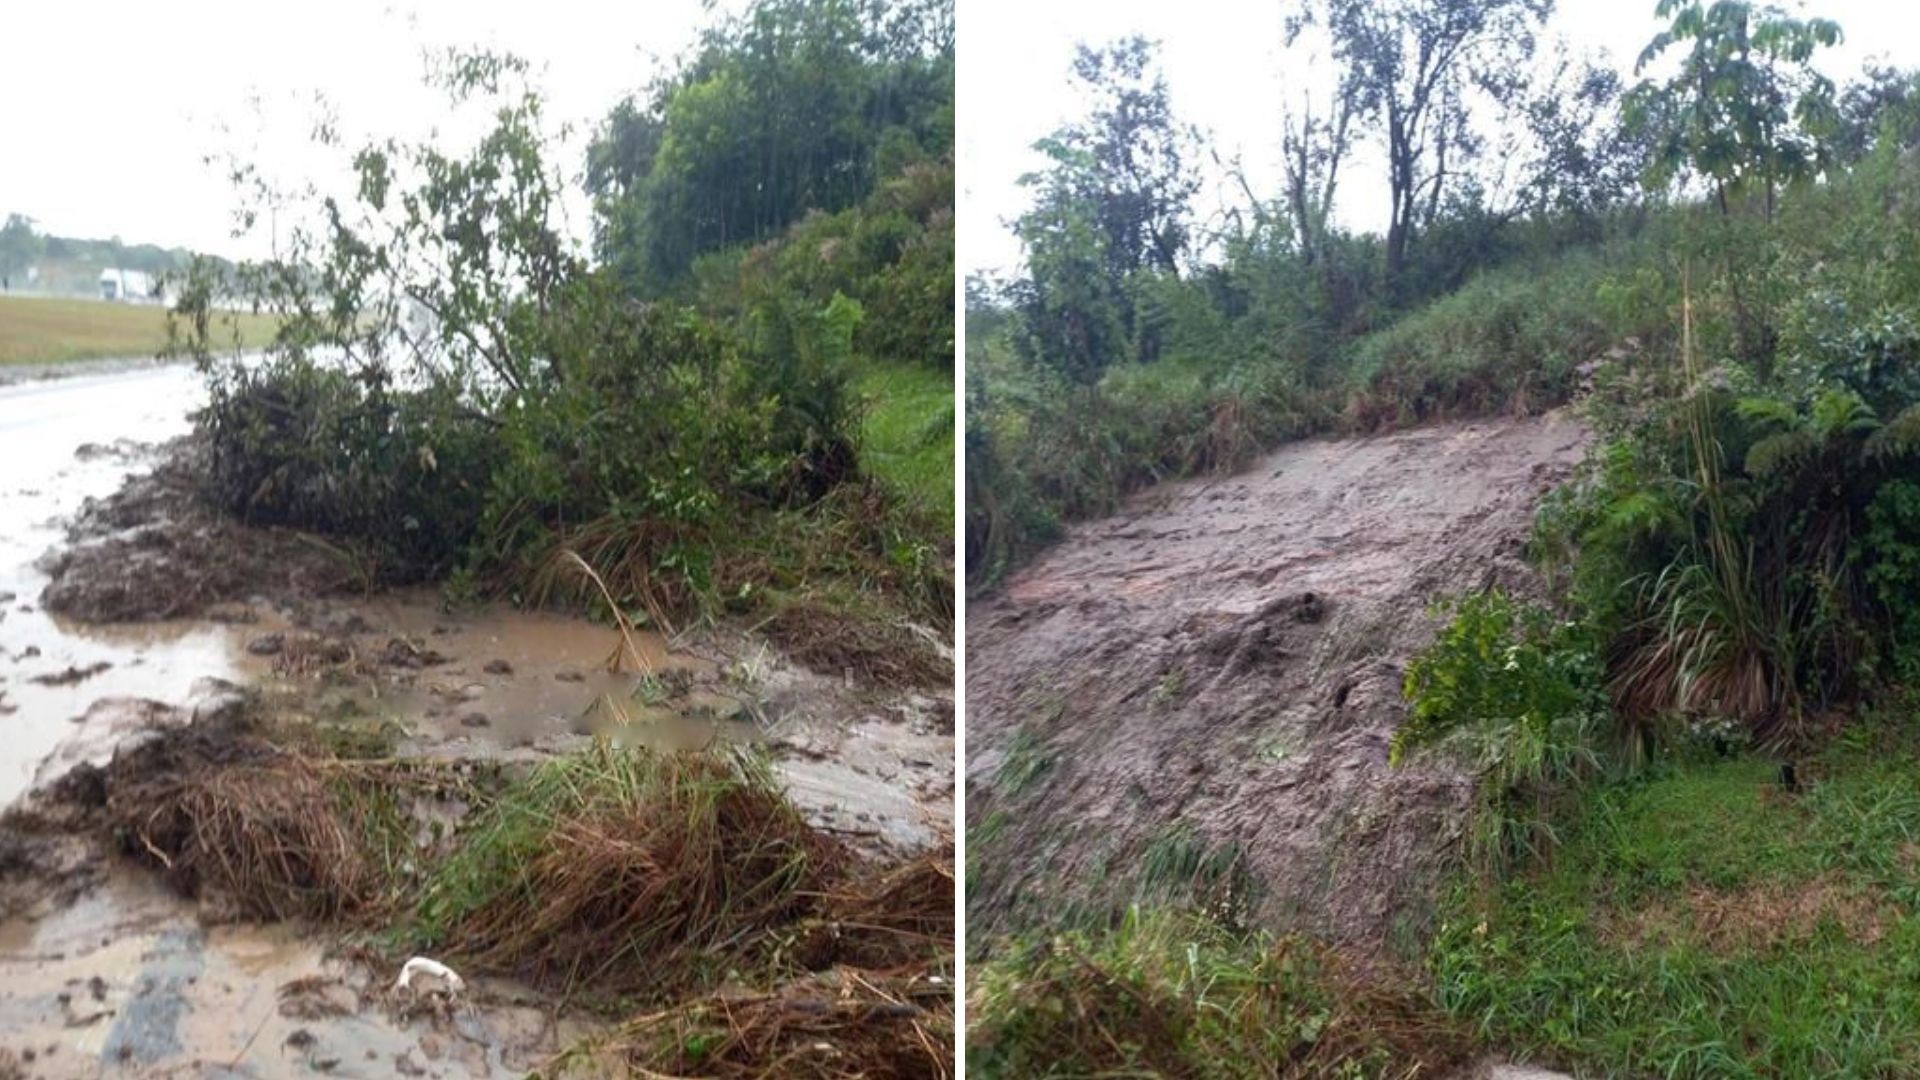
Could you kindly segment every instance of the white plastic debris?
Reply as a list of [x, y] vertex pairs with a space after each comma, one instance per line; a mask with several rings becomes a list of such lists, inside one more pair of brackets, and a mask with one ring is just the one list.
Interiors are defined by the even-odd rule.
[[432, 993], [438, 991], [450, 995], [461, 992], [464, 988], [464, 980], [450, 968], [438, 961], [422, 956], [416, 956], [405, 962], [393, 990], [397, 992], [413, 989], [415, 977], [422, 977], [422, 985], [415, 993]]

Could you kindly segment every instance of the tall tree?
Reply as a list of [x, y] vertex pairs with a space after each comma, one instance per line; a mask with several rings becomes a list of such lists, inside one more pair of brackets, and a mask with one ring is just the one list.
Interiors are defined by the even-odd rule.
[[1100, 48], [1080, 46], [1071, 73], [1089, 103], [1086, 115], [1035, 145], [1049, 160], [1049, 167], [1020, 181], [1035, 192], [1034, 206], [1015, 223], [1026, 253], [1027, 276], [1010, 291], [1023, 318], [1028, 353], [1074, 379], [1091, 382], [1109, 363], [1126, 358], [1149, 360], [1158, 355], [1157, 339], [1135, 302], [1135, 278], [1142, 274], [1178, 275], [1191, 241], [1191, 203], [1199, 182], [1194, 166], [1197, 135], [1174, 118], [1164, 79], [1154, 65], [1154, 44], [1136, 36]]
[[1200, 184], [1193, 166], [1194, 133], [1174, 119], [1164, 78], [1153, 65], [1155, 45], [1136, 35], [1102, 48], [1080, 45], [1073, 64], [1073, 75], [1092, 102], [1087, 118], [1056, 135], [1062, 144], [1089, 155], [1098, 217], [1115, 274], [1124, 275], [1147, 268], [1177, 276], [1188, 242], [1191, 201]]
[[1289, 43], [1311, 26], [1324, 28], [1341, 71], [1341, 95], [1350, 97], [1360, 118], [1383, 138], [1388, 167], [1390, 210], [1386, 250], [1388, 275], [1397, 276], [1404, 268], [1416, 236], [1438, 214], [1449, 180], [1462, 175], [1479, 142], [1468, 111], [1473, 90], [1503, 105], [1525, 90], [1521, 73], [1534, 48], [1534, 32], [1552, 9], [1552, 0], [1307, 0], [1288, 21]]
[[20, 276], [37, 261], [43, 249], [43, 239], [34, 231], [32, 219], [17, 213], [10, 213], [0, 231], [0, 273], [11, 279]]
[[1686, 49], [1679, 70], [1665, 82], [1641, 81], [1628, 100], [1632, 124], [1651, 133], [1655, 139], [1650, 183], [1663, 186], [1685, 171], [1704, 178], [1723, 213], [1731, 213], [1731, 198], [1757, 187], [1770, 221], [1779, 185], [1811, 174], [1824, 164], [1825, 151], [1818, 132], [1831, 128], [1835, 113], [1833, 84], [1810, 65], [1815, 49], [1839, 43], [1841, 28], [1831, 20], [1794, 18], [1777, 7], [1738, 0], [1660, 0], [1656, 14], [1670, 23], [1643, 49], [1635, 71], [1641, 71], [1674, 46]]
[[670, 286], [704, 253], [767, 239], [811, 210], [839, 211], [867, 196], [884, 170], [920, 154], [937, 158], [952, 144], [952, 0], [755, 0], [744, 12], [704, 35], [696, 54], [675, 74], [612, 112], [589, 155], [588, 184], [596, 198], [601, 259], [658, 288]]

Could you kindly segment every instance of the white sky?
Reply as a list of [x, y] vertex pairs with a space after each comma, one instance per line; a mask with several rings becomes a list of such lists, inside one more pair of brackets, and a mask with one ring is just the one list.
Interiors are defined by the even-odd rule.
[[[547, 90], [550, 127], [569, 121], [578, 129], [560, 165], [577, 172], [588, 131], [622, 95], [645, 86], [661, 62], [679, 55], [709, 21], [701, 0], [304, 0], [298, 3], [261, 3], [257, 0], [8, 0], [0, 31], [8, 45], [0, 69], [0, 213], [25, 212], [52, 234], [183, 246], [233, 256], [260, 255], [262, 247], [229, 239], [231, 192], [224, 178], [202, 163], [206, 154], [252, 146], [268, 168], [297, 173], [313, 160], [304, 148], [318, 90], [336, 107], [346, 137], [423, 133], [447, 115], [445, 100], [420, 84], [422, 48], [483, 45], [516, 52], [535, 63], [536, 84]], [[584, 236], [586, 221], [571, 220], [575, 233]], [[581, 199], [571, 217], [585, 216]]]
[[[958, 0], [961, 261], [968, 270], [1010, 270], [1020, 262], [1020, 246], [1004, 224], [1028, 205], [1017, 177], [1042, 167], [1045, 159], [1031, 151], [1032, 143], [1083, 113], [1082, 102], [1070, 85], [1068, 71], [1077, 42], [1100, 44], [1135, 32], [1157, 40], [1176, 118], [1201, 126], [1223, 158], [1241, 157], [1257, 194], [1267, 199], [1279, 190], [1279, 110], [1307, 88], [1317, 88], [1316, 102], [1325, 102], [1328, 76], [1308, 55], [1284, 49], [1284, 0]], [[1904, 66], [1920, 66], [1920, 6], [1905, 0], [1823, 0], [1798, 10], [1839, 20], [1847, 40], [1819, 54], [1818, 66], [1838, 83], [1858, 73], [1867, 58], [1889, 59]], [[1630, 83], [1634, 59], [1660, 26], [1653, 16], [1656, 0], [1559, 0], [1547, 36], [1562, 35], [1575, 53], [1603, 49]], [[1336, 216], [1354, 228], [1381, 228], [1385, 220], [1385, 183], [1379, 158], [1356, 155], [1344, 171]], [[1223, 179], [1210, 167], [1198, 203], [1203, 215], [1219, 207]]]

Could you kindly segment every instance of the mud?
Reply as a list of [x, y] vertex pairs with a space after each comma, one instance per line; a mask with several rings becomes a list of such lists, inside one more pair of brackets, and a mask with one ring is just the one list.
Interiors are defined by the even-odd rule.
[[[39, 599], [47, 611], [84, 624], [142, 622], [200, 616], [222, 603], [259, 598], [309, 597], [344, 592], [356, 582], [350, 564], [332, 547], [291, 530], [247, 527], [210, 509], [195, 497], [195, 443], [181, 438], [158, 450], [156, 467], [108, 496], [86, 500], [68, 531], [67, 545], [40, 563], [49, 580]], [[90, 462], [111, 455], [90, 453], [93, 443], [78, 448], [76, 458]]]
[[394, 971], [336, 950], [290, 926], [205, 925], [146, 874], [119, 868], [83, 899], [37, 919], [0, 920], [0, 1044], [26, 1076], [261, 1077], [298, 1075], [463, 1077], [522, 1076], [594, 1029], [579, 1019], [556, 1019], [523, 989], [510, 982], [471, 980], [467, 994], [441, 1007], [391, 990]]
[[1420, 939], [1439, 878], [1458, 848], [1474, 784], [1460, 768], [1428, 759], [1389, 769], [1388, 741], [1405, 714], [1400, 689], [1405, 662], [1434, 635], [1427, 609], [1434, 598], [1496, 584], [1523, 592], [1536, 586], [1521, 553], [1535, 505], [1580, 459], [1587, 437], [1573, 420], [1557, 414], [1535, 419], [1447, 425], [1375, 438], [1307, 441], [1279, 450], [1236, 478], [1172, 483], [1143, 493], [1116, 516], [1081, 526], [968, 613], [969, 930], [981, 937], [1084, 904], [1096, 909], [1160, 890], [1189, 895], [1257, 925], [1307, 932], [1373, 953]]
[[[477, 989], [451, 1009], [427, 1014], [384, 993], [394, 974], [322, 933], [230, 923], [235, 914], [185, 899], [109, 843], [84, 811], [106, 765], [169, 730], [211, 728], [246, 695], [265, 697], [277, 735], [390, 760], [453, 762], [459, 770], [518, 769], [605, 737], [668, 747], [747, 741], [763, 747], [809, 820], [871, 852], [892, 855], [936, 847], [952, 836], [952, 694], [878, 685], [858, 670], [809, 671], [756, 635], [720, 628], [673, 640], [644, 632], [628, 642], [614, 629], [560, 614], [485, 607], [451, 610], [430, 590], [365, 595], [327, 546], [286, 531], [246, 528], [195, 506], [189, 463], [173, 452], [199, 391], [190, 371], [164, 369], [0, 389], [0, 704], [0, 806], [14, 805], [0, 836], [0, 1076], [15, 1067], [27, 1075], [520, 1075], [577, 1038], [582, 1024], [509, 984]], [[444, 840], [468, 809], [457, 799], [414, 799], [422, 847]]]

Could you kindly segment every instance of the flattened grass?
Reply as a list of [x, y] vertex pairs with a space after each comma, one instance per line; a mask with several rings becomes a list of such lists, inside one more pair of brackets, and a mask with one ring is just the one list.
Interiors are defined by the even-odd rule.
[[[164, 306], [116, 303], [84, 299], [0, 295], [0, 365], [67, 362], [87, 359], [150, 358], [158, 355], [168, 342], [167, 311]], [[232, 314], [215, 330], [216, 340], [249, 348], [264, 345], [274, 335], [275, 320], [261, 315]]]

